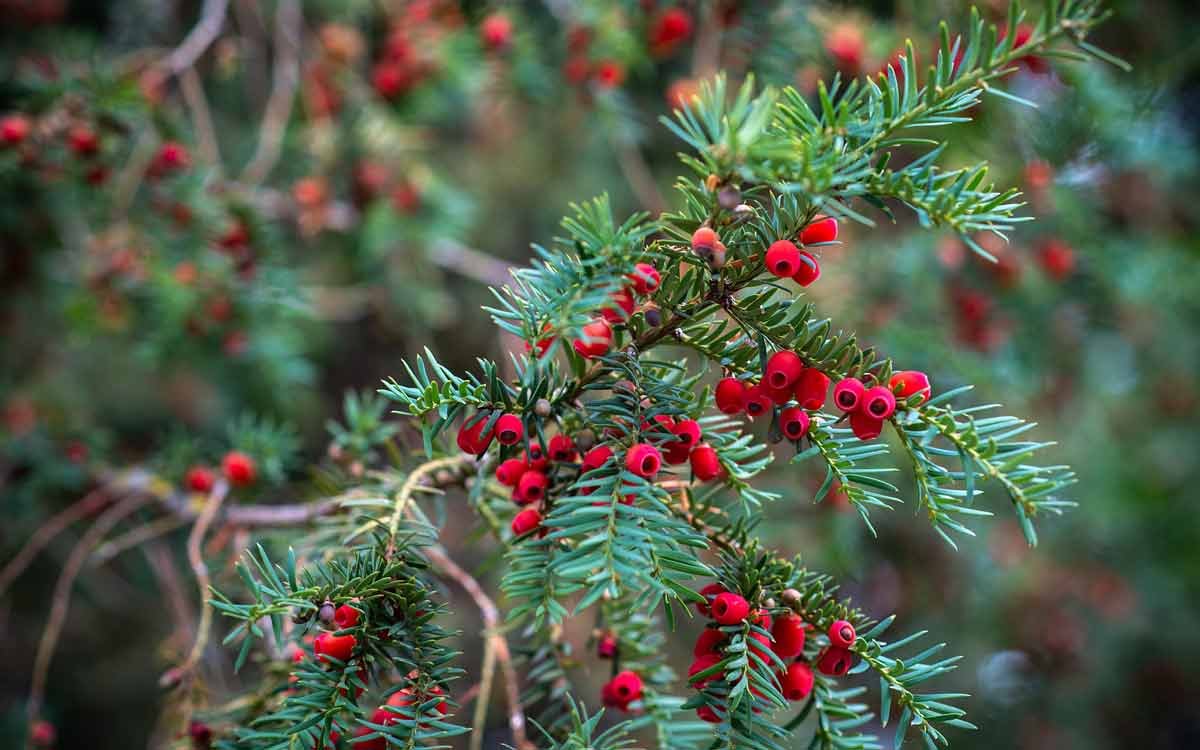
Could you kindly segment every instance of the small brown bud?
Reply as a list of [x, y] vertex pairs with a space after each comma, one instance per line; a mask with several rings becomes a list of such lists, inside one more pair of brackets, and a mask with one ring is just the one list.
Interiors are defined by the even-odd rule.
[[328, 447], [327, 452], [330, 459], [336, 462], [340, 462], [344, 456], [344, 450], [337, 442], [331, 442]]
[[593, 431], [589, 429], [584, 429], [576, 433], [574, 438], [577, 448], [581, 451], [586, 452], [595, 446], [596, 442], [595, 435]]
[[706, 189], [711, 192], [716, 191], [720, 183], [720, 178], [715, 174], [711, 174], [706, 178], [705, 183]]
[[443, 469], [438, 471], [434, 475], [434, 484], [441, 486], [448, 485], [453, 481], [454, 477], [453, 473], [448, 470]]
[[349, 467], [349, 473], [356, 478], [362, 477], [365, 471], [365, 467], [362, 461], [353, 461]]
[[742, 222], [746, 221], [753, 217], [754, 213], [754, 208], [748, 204], [744, 203], [739, 203], [733, 210], [734, 217], [737, 221]]
[[787, 588], [781, 594], [781, 598], [784, 604], [794, 609], [802, 602], [802, 596], [800, 592], [792, 588]]
[[650, 308], [645, 311], [644, 316], [647, 324], [653, 327], [657, 327], [661, 325], [662, 321], [662, 316], [660, 310], [656, 308]]
[[546, 399], [543, 398], [536, 401], [534, 407], [534, 411], [536, 415], [542, 418], [546, 418], [550, 416], [552, 412], [552, 407], [550, 402]]
[[741, 195], [740, 191], [737, 187], [730, 185], [726, 185], [719, 190], [718, 195], [718, 203], [724, 210], [733, 210], [737, 205], [741, 203]]
[[318, 617], [321, 622], [327, 624], [334, 620], [335, 612], [335, 608], [331, 601], [325, 601], [318, 610]]

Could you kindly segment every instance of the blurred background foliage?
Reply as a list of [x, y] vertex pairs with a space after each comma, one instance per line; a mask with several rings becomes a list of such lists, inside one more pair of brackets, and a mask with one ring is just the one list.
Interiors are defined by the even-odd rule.
[[[297, 0], [212, 2], [0, 0], [0, 113], [24, 113], [32, 128], [23, 144], [0, 146], [0, 406], [0, 487], [6, 518], [0, 544], [6, 561], [49, 515], [77, 500], [106, 468], [141, 464], [178, 483], [188, 465], [258, 440], [276, 451], [274, 496], [286, 496], [323, 460], [346, 389], [370, 389], [426, 344], [455, 370], [512, 348], [477, 308], [530, 246], [554, 236], [566, 204], [607, 191], [619, 213], [669, 206], [679, 144], [655, 120], [717, 69], [814, 91], [817, 79], [878, 72], [910, 37], [917, 51], [933, 48], [938, 20], [964, 17], [963, 2], [529, 2], [517, 3]], [[1013, 521], [997, 518], [956, 552], [903, 512], [878, 517], [878, 539], [847, 508], [809, 502], [815, 489], [780, 471], [769, 488], [782, 492], [767, 540], [838, 576], [866, 609], [945, 636], [967, 659], [945, 688], [967, 690], [980, 731], [951, 738], [958, 748], [1200, 747], [1200, 554], [1193, 508], [1200, 479], [1200, 301], [1196, 201], [1200, 50], [1192, 32], [1200, 13], [1192, 2], [1118, 0], [1096, 43], [1133, 63], [1134, 72], [1029, 59], [1009, 86], [1036, 109], [990, 97], [954, 141], [949, 161], [991, 160], [997, 181], [1022, 187], [1036, 221], [1021, 226], [1008, 243], [978, 239], [1000, 262], [987, 264], [953, 237], [923, 230], [904, 212], [875, 228], [849, 227], [810, 292], [818, 307], [909, 368], [927, 370], [940, 390], [966, 383], [1034, 420], [1081, 477], [1078, 510], [1042, 526], [1042, 545], [1030, 551]], [[162, 612], [171, 590], [193, 599], [178, 543], [125, 554], [87, 569], [52, 673], [47, 704], [63, 747], [143, 747], [155, 726], [157, 675], [190, 641]], [[0, 695], [5, 747], [20, 743], [32, 655], [73, 530], [0, 598]], [[226, 10], [212, 43], [173, 76], [156, 67], [215, 5]], [[475, 659], [477, 625], [464, 605], [462, 647]], [[164, 163], [164, 142], [183, 145], [187, 164]], [[999, 20], [1006, 4], [985, 1], [983, 10]], [[211, 552], [233, 559], [243, 539]], [[335, 432], [338, 457], [354, 440]]]

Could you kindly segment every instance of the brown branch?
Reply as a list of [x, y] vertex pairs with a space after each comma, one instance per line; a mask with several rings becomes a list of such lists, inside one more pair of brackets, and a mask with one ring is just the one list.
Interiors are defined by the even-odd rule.
[[272, 88], [265, 109], [261, 129], [262, 135], [255, 154], [243, 172], [241, 181], [249, 185], [256, 185], [265, 179], [278, 161], [286, 129], [299, 83], [299, 65], [303, 16], [298, 0], [281, 0], [276, 13], [275, 48], [276, 52]]
[[178, 75], [193, 65], [215, 40], [224, 24], [229, 0], [205, 0], [201, 12], [200, 19], [180, 44], [159, 63], [172, 75]]
[[[512, 733], [514, 745], [518, 750], [535, 750], [535, 746], [528, 739], [525, 730], [526, 719], [520, 703], [520, 687], [506, 639], [500, 631], [500, 618], [498, 609], [477, 580], [455, 563], [439, 544], [426, 549], [426, 554], [445, 576], [456, 582], [472, 599], [480, 611], [484, 624], [488, 642], [496, 660], [499, 664], [509, 710], [509, 726]], [[487, 697], [481, 690], [478, 701], [486, 701]]]
[[432, 262], [442, 268], [453, 271], [461, 275], [489, 286], [503, 286], [511, 280], [509, 264], [490, 255], [450, 239], [435, 241], [430, 249], [429, 256]]
[[104, 543], [95, 549], [91, 557], [92, 566], [100, 566], [128, 550], [137, 547], [186, 525], [189, 519], [173, 516], [166, 516], [158, 518]]
[[211, 114], [199, 75], [192, 68], [188, 68], [180, 76], [181, 91], [185, 101], [192, 112], [198, 141], [198, 149], [201, 156], [205, 161], [219, 168], [221, 163], [218, 141]]
[[35, 531], [22, 549], [0, 571], [0, 597], [4, 594], [12, 584], [24, 571], [38, 554], [42, 550], [59, 534], [77, 521], [93, 514], [109, 499], [104, 486], [90, 491], [82, 498], [53, 516]]
[[620, 141], [617, 136], [610, 134], [612, 145], [617, 157], [619, 166], [622, 172], [642, 207], [657, 216], [667, 209], [667, 203], [660, 191], [653, 175], [640, 150], [636, 144]]
[[183, 663], [165, 673], [160, 679], [160, 685], [165, 686], [173, 685], [188, 677], [202, 656], [207, 643], [211, 627], [212, 609], [209, 600], [211, 583], [208, 569], [203, 559], [201, 547], [204, 538], [217, 516], [228, 493], [229, 486], [224, 480], [220, 480], [213, 489], [204, 508], [192, 529], [187, 542], [187, 556], [200, 593], [201, 605], [201, 618], [191, 651]]
[[30, 721], [38, 719], [44, 697], [49, 667], [69, 610], [71, 591], [75, 581], [92, 550], [117, 523], [141, 506], [146, 501], [143, 496], [135, 494], [124, 498], [121, 502], [102, 513], [76, 544], [64, 566], [53, 591], [50, 614], [36, 653], [27, 710]]

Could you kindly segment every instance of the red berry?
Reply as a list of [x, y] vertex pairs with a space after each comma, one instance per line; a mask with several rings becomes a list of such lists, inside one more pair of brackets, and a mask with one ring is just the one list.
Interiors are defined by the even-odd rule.
[[540, 444], [536, 443], [531, 443], [528, 449], [522, 453], [522, 460], [524, 460], [529, 470], [539, 471], [543, 471], [549, 466], [549, 459], [546, 452]]
[[582, 84], [589, 76], [591, 67], [589, 61], [585, 56], [576, 55], [569, 58], [563, 65], [563, 73], [565, 78], [572, 84]]
[[[192, 741], [193, 747], [200, 748], [208, 748], [212, 740], [212, 730], [208, 725], [200, 721], [193, 720], [189, 723], [188, 734]], [[31, 741], [33, 740], [31, 735]], [[34, 744], [40, 744], [35, 742]]]
[[161, 146], [156, 156], [152, 169], [160, 173], [172, 172], [188, 168], [191, 163], [190, 154], [184, 145], [174, 141], [168, 141]]
[[339, 630], [348, 629], [355, 626], [358, 622], [361, 614], [360, 611], [349, 604], [343, 604], [336, 609], [334, 615], [334, 621]]
[[789, 659], [800, 655], [803, 651], [806, 638], [806, 625], [802, 618], [792, 613], [785, 613], [775, 620], [772, 630], [772, 635], [774, 639], [772, 650], [782, 659]]
[[802, 361], [796, 353], [786, 350], [775, 352], [768, 360], [764, 372], [764, 381], [770, 388], [779, 390], [789, 388], [797, 382], [805, 369]]
[[693, 655], [696, 657], [712, 654], [718, 654], [721, 646], [727, 639], [726, 634], [719, 630], [714, 628], [705, 628], [698, 637], [693, 649]]
[[651, 30], [649, 37], [650, 45], [655, 52], [666, 53], [675, 48], [678, 44], [691, 36], [693, 28], [692, 16], [684, 9], [677, 7], [673, 7], [665, 10], [656, 20]]
[[850, 427], [857, 438], [864, 441], [876, 438], [881, 434], [882, 430], [883, 420], [878, 419], [869, 414], [864, 411], [855, 412], [850, 415]]
[[730, 625], [742, 622], [748, 617], [750, 609], [748, 602], [740, 595], [730, 592], [724, 592], [715, 597], [710, 607], [712, 617], [719, 623], [723, 625]]
[[865, 391], [862, 397], [862, 412], [880, 420], [890, 418], [896, 409], [895, 397], [890, 389], [882, 386], [875, 386]]
[[683, 443], [677, 441], [673, 441], [663, 445], [663, 454], [665, 463], [669, 465], [680, 465], [688, 462], [690, 457], [691, 448]]
[[47, 721], [43, 720], [36, 720], [30, 726], [30, 742], [36, 746], [51, 746], [56, 742], [57, 734], [54, 725]]
[[795, 244], [787, 240], [778, 240], [769, 247], [765, 255], [765, 264], [768, 271], [779, 278], [790, 278], [799, 271], [800, 259], [800, 253]]
[[828, 630], [828, 635], [831, 645], [842, 648], [850, 648], [854, 643], [856, 639], [856, 631], [852, 624], [846, 620], [837, 620], [831, 624]]
[[650, 478], [655, 476], [661, 468], [662, 462], [662, 457], [659, 449], [648, 443], [638, 443], [631, 447], [625, 458], [625, 466], [631, 473], [644, 478]]
[[893, 374], [889, 381], [889, 386], [898, 398], [908, 399], [914, 396], [919, 396], [917, 404], [923, 403], [929, 398], [931, 391], [930, 381], [925, 373], [918, 371], [900, 371]]
[[732, 377], [726, 377], [719, 381], [715, 390], [715, 401], [717, 409], [725, 414], [738, 414], [745, 410], [745, 402], [746, 388], [742, 381]]
[[507, 413], [500, 416], [497, 420], [494, 426], [494, 433], [498, 441], [504, 445], [513, 445], [520, 442], [524, 434], [524, 428], [520, 417], [514, 414]]
[[222, 460], [222, 469], [225, 476], [232, 485], [248, 485], [255, 481], [257, 474], [256, 464], [252, 458], [244, 453], [237, 451], [229, 451]]
[[555, 462], [565, 463], [574, 461], [577, 455], [577, 451], [574, 442], [570, 436], [560, 433], [550, 439], [548, 447], [548, 453], [551, 460]]
[[695, 605], [697, 612], [703, 616], [709, 616], [711, 612], [709, 608], [712, 600], [718, 595], [726, 592], [726, 589], [718, 583], [710, 583], [701, 588], [698, 593], [705, 598], [706, 602], [703, 604], [697, 603]]
[[629, 704], [642, 698], [643, 692], [643, 681], [634, 671], [626, 670], [614, 676], [603, 688], [602, 695], [605, 705], [616, 707], [626, 711]]
[[511, 530], [515, 536], [521, 536], [536, 530], [540, 526], [542, 519], [540, 512], [534, 508], [528, 508], [521, 511], [515, 515], [511, 523]]
[[806, 699], [811, 692], [814, 684], [814, 677], [811, 667], [805, 662], [795, 662], [788, 666], [787, 671], [780, 675], [780, 685], [783, 696], [790, 701], [800, 701]]
[[838, 238], [838, 223], [835, 218], [818, 216], [807, 226], [802, 231], [799, 238], [802, 244], [809, 245], [832, 242]]
[[711, 252], [717, 244], [719, 239], [714, 230], [706, 226], [702, 226], [693, 233], [691, 240], [692, 249], [699, 254], [703, 254], [703, 252]]
[[782, 406], [792, 400], [792, 390], [789, 388], [777, 389], [772, 387], [764, 382], [760, 386], [761, 390], [770, 399], [773, 404]]
[[666, 444], [668, 448], [677, 445], [685, 447], [689, 449], [697, 444], [701, 438], [702, 432], [699, 423], [691, 419], [686, 419], [678, 421], [671, 430], [678, 440]]
[[1067, 278], [1073, 273], [1075, 266], [1075, 254], [1071, 247], [1060, 240], [1053, 239], [1043, 242], [1038, 248], [1038, 261], [1042, 268], [1049, 277], [1056, 281], [1062, 281]]
[[814, 368], [806, 368], [801, 375], [796, 384], [794, 392], [794, 398], [802, 408], [812, 411], [819, 410], [824, 406], [830, 383], [829, 377], [819, 370]]
[[818, 671], [828, 676], [841, 676], [847, 674], [853, 663], [853, 656], [847, 649], [836, 647], [829, 647], [820, 656], [817, 663]]
[[99, 139], [95, 132], [86, 126], [78, 126], [71, 129], [68, 135], [68, 142], [71, 149], [78, 155], [84, 157], [89, 157], [95, 155], [99, 150]]
[[719, 678], [719, 674], [715, 674], [695, 681], [692, 679], [698, 674], [718, 664], [722, 660], [719, 655], [712, 653], [707, 653], [697, 657], [689, 667], [688, 672], [689, 683], [697, 689], [701, 689], [711, 681]]
[[603, 319], [597, 319], [582, 328], [582, 337], [573, 341], [573, 349], [583, 357], [589, 359], [605, 354], [610, 348], [612, 341], [612, 331], [610, 325]]
[[618, 62], [611, 60], [605, 60], [598, 63], [594, 72], [594, 78], [598, 86], [602, 88], [609, 89], [615, 88], [621, 85], [624, 80], [625, 74], [624, 68]]
[[506, 460], [499, 465], [495, 474], [498, 481], [505, 486], [510, 487], [516, 487], [521, 477], [529, 469], [524, 460], [516, 458]]
[[314, 651], [319, 661], [327, 661], [330, 657], [346, 663], [351, 658], [354, 648], [357, 642], [355, 636], [351, 635], [337, 636], [330, 633], [323, 633], [314, 640]]
[[209, 468], [202, 466], [193, 466], [187, 471], [185, 479], [187, 485], [192, 491], [203, 493], [207, 493], [211, 491], [215, 482], [214, 472]]
[[723, 468], [716, 450], [707, 444], [700, 444], [690, 452], [690, 462], [694, 477], [701, 481], [710, 481], [721, 476]]
[[659, 272], [653, 265], [646, 263], [639, 263], [635, 265], [635, 271], [630, 277], [634, 285], [634, 291], [640, 295], [647, 295], [651, 294], [658, 289], [661, 283], [661, 277]]
[[615, 657], [618, 649], [618, 641], [615, 635], [611, 633], [605, 633], [597, 643], [597, 658], [610, 659]]
[[753, 419], [770, 414], [773, 406], [773, 400], [768, 392], [759, 385], [754, 385], [746, 388], [744, 394], [746, 414]]
[[837, 383], [833, 392], [834, 405], [843, 412], [854, 412], [859, 410], [866, 390], [864, 384], [858, 378], [846, 378]]
[[601, 313], [605, 321], [614, 325], [624, 323], [632, 314], [636, 305], [633, 295], [628, 288], [623, 288], [610, 296], [615, 305], [602, 308]]
[[790, 440], [797, 441], [807, 433], [810, 423], [809, 415], [799, 407], [790, 407], [783, 410], [780, 415], [780, 427], [785, 437]]
[[696, 709], [697, 717], [706, 722], [711, 723], [721, 723], [721, 719], [711, 706], [705, 705]]
[[524, 505], [541, 501], [545, 494], [546, 489], [549, 483], [548, 477], [540, 471], [530, 470], [522, 474], [518, 483], [513, 497], [518, 504]]
[[590, 471], [599, 468], [609, 461], [613, 455], [613, 451], [608, 445], [599, 445], [590, 450], [584, 455], [582, 463], [582, 472]]
[[11, 146], [19, 145], [27, 138], [31, 128], [29, 120], [25, 116], [18, 114], [13, 114], [0, 119], [0, 144]]
[[417, 80], [407, 66], [395, 62], [385, 61], [374, 66], [372, 73], [372, 85], [377, 93], [385, 99], [393, 99], [409, 90]]
[[512, 21], [502, 13], [492, 13], [483, 20], [480, 27], [480, 32], [483, 43], [489, 50], [498, 51], [506, 49], [511, 42], [513, 27]]
[[466, 453], [478, 455], [485, 452], [494, 436], [494, 426], [485, 433], [485, 429], [491, 420], [488, 415], [477, 415], [472, 419], [468, 419], [458, 433], [456, 441], [459, 449]]
[[801, 251], [799, 254], [798, 264], [795, 272], [792, 276], [793, 281], [802, 287], [807, 287], [820, 278], [820, 269], [819, 264], [815, 256], [805, 251]]

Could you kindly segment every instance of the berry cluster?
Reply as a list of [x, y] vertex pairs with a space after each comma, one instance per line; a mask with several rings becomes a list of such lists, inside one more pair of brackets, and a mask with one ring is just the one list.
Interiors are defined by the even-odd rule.
[[[770, 245], [763, 256], [764, 265], [771, 274], [779, 278], [790, 278], [802, 287], [807, 287], [820, 277], [820, 269], [817, 257], [805, 248], [833, 243], [838, 238], [838, 223], [835, 218], [818, 216], [798, 233], [796, 239], [800, 246], [790, 239], [780, 239]], [[716, 270], [725, 266], [727, 249], [714, 230], [707, 226], [702, 226], [693, 233], [691, 240], [692, 251]]]
[[[809, 412], [818, 411], [824, 406], [832, 379], [817, 368], [807, 367], [797, 353], [785, 350], [776, 352], [768, 360], [761, 380], [757, 384], [727, 376], [718, 382], [715, 392], [715, 403], [720, 412], [731, 415], [745, 413], [752, 419], [771, 415], [776, 406], [783, 407], [779, 413], [779, 427], [785, 438], [796, 442], [807, 434], [811, 420]], [[869, 388], [858, 378], [844, 378], [835, 385], [833, 391], [834, 405], [846, 415], [856, 436], [864, 441], [879, 436], [884, 421], [892, 416], [897, 406], [897, 399], [916, 398], [912, 405], [917, 405], [928, 398], [930, 391], [929, 380], [925, 374], [917, 371], [903, 371], [892, 374], [887, 387], [877, 385]]]
[[[699, 591], [707, 603], [696, 605], [697, 612], [712, 619], [696, 640], [693, 650], [694, 660], [688, 670], [689, 684], [702, 692], [709, 684], [722, 679], [728, 667], [731, 656], [745, 653], [743, 648], [731, 648], [735, 636], [744, 635], [748, 649], [761, 652], [761, 659], [768, 663], [774, 661], [766, 652], [771, 652], [781, 662], [790, 662], [784, 670], [777, 671], [774, 676], [781, 693], [788, 701], [803, 701], [811, 694], [814, 683], [812, 667], [804, 657], [809, 632], [815, 627], [790, 608], [772, 617], [768, 610], [774, 603], [768, 600], [763, 607], [754, 607], [742, 596], [714, 582]], [[827, 630], [828, 645], [815, 652], [817, 670], [824, 674], [838, 676], [845, 674], [853, 664], [852, 647], [856, 638], [854, 626], [846, 620], [837, 620]], [[721, 723], [722, 717], [710, 704], [697, 709], [698, 718], [711, 723]], [[799, 603], [799, 594], [789, 589], [782, 594], [786, 603]]]
[[[234, 486], [246, 486], [254, 483], [258, 476], [258, 469], [255, 460], [244, 452], [234, 450], [226, 453], [222, 459], [221, 470], [227, 481]], [[208, 466], [197, 464], [188, 469], [184, 478], [187, 488], [198, 493], [208, 493], [212, 491], [216, 480], [216, 472]]]

